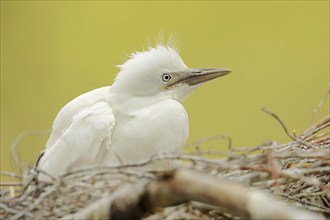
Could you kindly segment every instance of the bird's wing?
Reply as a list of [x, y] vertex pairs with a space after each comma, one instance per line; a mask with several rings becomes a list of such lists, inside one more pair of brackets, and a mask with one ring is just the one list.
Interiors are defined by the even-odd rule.
[[[53, 129], [46, 145], [46, 148], [39, 157], [36, 164], [37, 167], [51, 173], [51, 174], [56, 175], [60, 172], [64, 172], [69, 166], [73, 166], [72, 163], [84, 163], [83, 160], [94, 160], [93, 162], [102, 160], [111, 143], [111, 134], [115, 124], [115, 118], [110, 107], [107, 103], [107, 97], [109, 97], [109, 87], [103, 87], [81, 95], [71, 101], [61, 109], [56, 118], [53, 125]], [[89, 158], [84, 158], [87, 154]], [[80, 157], [81, 161], [77, 162]]]
[[84, 109], [78, 114], [74, 116], [72, 121], [69, 125], [53, 145], [48, 147], [39, 161], [38, 168], [48, 173], [53, 176], [57, 176], [72, 169], [76, 169], [83, 166], [98, 163], [96, 160], [100, 159], [100, 155], [104, 154], [111, 141], [111, 134], [115, 124], [115, 118], [108, 103], [104, 102], [98, 102], [93, 105]]
[[60, 111], [56, 117], [54, 121], [51, 134], [46, 145], [46, 149], [54, 145], [55, 143], [62, 135], [71, 124], [73, 122], [73, 118], [77, 115], [84, 109], [90, 107], [99, 102], [106, 101], [106, 99], [109, 95], [110, 86], [99, 88], [83, 94], [77, 97], [64, 106]]

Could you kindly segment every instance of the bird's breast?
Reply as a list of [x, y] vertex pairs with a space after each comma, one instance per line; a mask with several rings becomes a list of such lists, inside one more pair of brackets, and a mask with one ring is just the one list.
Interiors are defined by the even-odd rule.
[[116, 125], [113, 132], [112, 138], [112, 143], [110, 148], [110, 152], [104, 160], [105, 164], [113, 165], [120, 163], [132, 163], [147, 159], [158, 153], [163, 152], [179, 153], [184, 145], [189, 133], [189, 125], [187, 113], [181, 103], [171, 99], [168, 99], [140, 109], [137, 109], [133, 115], [118, 114], [116, 117]]

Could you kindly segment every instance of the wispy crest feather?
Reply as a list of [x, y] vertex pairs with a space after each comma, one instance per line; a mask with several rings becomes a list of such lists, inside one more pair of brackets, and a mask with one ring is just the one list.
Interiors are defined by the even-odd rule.
[[116, 66], [122, 71], [128, 68], [133, 63], [134, 63], [141, 58], [152, 54], [154, 56], [162, 56], [163, 58], [168, 57], [173, 57], [177, 58], [181, 60], [180, 56], [179, 56], [177, 47], [178, 43], [177, 39], [171, 34], [168, 39], [166, 43], [162, 34], [160, 34], [157, 40], [154, 45], [150, 45], [150, 41], [148, 44], [148, 49], [146, 50], [140, 51], [136, 51], [134, 52], [129, 55], [129, 59], [124, 62], [124, 63]]

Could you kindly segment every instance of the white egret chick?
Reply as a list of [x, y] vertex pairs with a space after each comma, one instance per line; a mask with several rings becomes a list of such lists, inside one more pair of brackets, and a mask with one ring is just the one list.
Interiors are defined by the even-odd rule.
[[179, 154], [187, 139], [189, 132], [189, 126], [187, 112], [181, 103], [195, 89], [207, 81], [229, 74], [230, 69], [201, 68], [193, 69], [187, 67], [175, 49], [168, 46], [159, 45], [146, 51], [133, 53], [125, 63], [119, 66], [120, 70], [112, 86], [99, 88], [81, 95], [71, 101], [62, 108], [54, 121], [53, 128], [45, 149], [37, 161], [37, 167], [51, 175], [57, 177], [67, 171], [80, 168], [84, 166], [96, 164], [105, 165], [117, 165], [141, 162], [160, 152]]

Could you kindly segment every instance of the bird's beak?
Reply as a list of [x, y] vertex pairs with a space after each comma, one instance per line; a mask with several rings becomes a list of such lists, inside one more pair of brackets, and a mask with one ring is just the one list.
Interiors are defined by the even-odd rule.
[[218, 68], [220, 69], [215, 68], [201, 69], [195, 68], [197, 69], [187, 69], [185, 72], [185, 76], [172, 84], [185, 83], [191, 86], [198, 84], [203, 83], [216, 78], [224, 76], [230, 73], [231, 71], [230, 69]]

